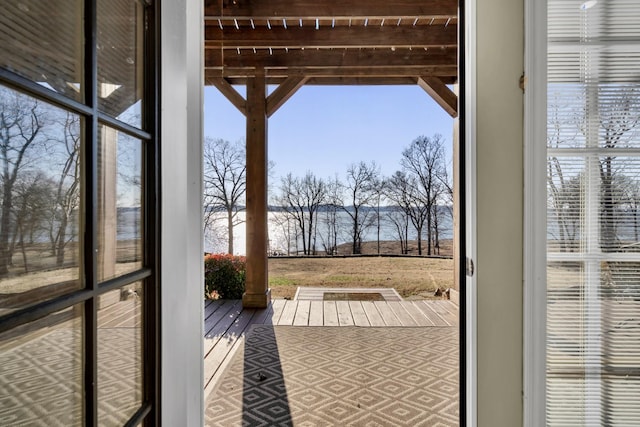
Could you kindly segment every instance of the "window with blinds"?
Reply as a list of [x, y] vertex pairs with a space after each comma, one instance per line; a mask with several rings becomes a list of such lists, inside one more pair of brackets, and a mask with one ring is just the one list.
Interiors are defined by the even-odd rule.
[[640, 3], [636, 0], [548, 0], [547, 197], [547, 270], [546, 416], [548, 426], [619, 426], [640, 425]]

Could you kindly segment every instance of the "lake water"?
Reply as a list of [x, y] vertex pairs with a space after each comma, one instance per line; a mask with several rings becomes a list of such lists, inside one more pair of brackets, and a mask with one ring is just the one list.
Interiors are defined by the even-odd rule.
[[[271, 252], [278, 251], [282, 253], [287, 253], [287, 244], [283, 227], [277, 224], [276, 220], [279, 214], [275, 212], [269, 212], [268, 220], [269, 232], [269, 244]], [[205, 252], [226, 252], [227, 248], [226, 233], [224, 229], [226, 225], [226, 218], [220, 221], [222, 235], [217, 240], [205, 237]], [[340, 211], [338, 219], [339, 224], [338, 245], [351, 242], [350, 234], [351, 228], [349, 215]], [[245, 224], [241, 223], [234, 228], [234, 251], [236, 255], [244, 255], [246, 251], [246, 231]], [[399, 241], [398, 235], [395, 226], [381, 214], [380, 241]], [[443, 215], [440, 227], [440, 239], [451, 239], [453, 235], [452, 221], [450, 215]], [[320, 213], [320, 219], [318, 223], [316, 243], [316, 250], [323, 252], [322, 237], [328, 235], [326, 223], [323, 219], [323, 213]], [[377, 221], [372, 226], [367, 228], [363, 234], [363, 241], [377, 241]], [[409, 240], [417, 238], [415, 229], [409, 224]], [[240, 212], [239, 217], [244, 221], [246, 213]], [[302, 242], [298, 246], [302, 251]], [[292, 250], [295, 250], [295, 245], [291, 245]], [[291, 230], [293, 230], [293, 223], [291, 223]]]

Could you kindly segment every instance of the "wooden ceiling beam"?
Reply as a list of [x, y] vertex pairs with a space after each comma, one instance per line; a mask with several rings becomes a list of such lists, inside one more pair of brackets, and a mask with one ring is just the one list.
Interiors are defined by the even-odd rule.
[[[266, 69], [266, 74], [268, 78], [297, 76], [304, 77], [395, 77], [457, 77], [457, 66], [417, 66], [415, 67], [346, 67], [324, 68], [303, 67], [284, 69]], [[226, 78], [253, 77], [257, 70], [253, 68], [225, 68], [223, 69], [206, 69], [205, 71], [209, 77]]]
[[414, 85], [416, 85], [416, 77], [377, 77], [373, 78], [369, 77], [368, 78], [354, 77], [318, 77], [316, 78], [311, 78], [307, 81], [306, 85], [325, 86], [355, 86], [359, 85], [378, 86]]
[[303, 27], [295, 27], [286, 29], [282, 27], [248, 29], [224, 28], [209, 26], [205, 27], [205, 47], [210, 48], [236, 49], [269, 48], [362, 48], [385, 47], [402, 48], [445, 47], [457, 47], [457, 24], [446, 26], [410, 26], [340, 27], [317, 30], [313, 28]]
[[307, 49], [303, 50], [297, 49], [288, 51], [280, 50], [269, 52], [269, 50], [259, 50], [254, 53], [250, 50], [240, 51], [240, 53], [233, 51], [222, 51], [218, 49], [205, 49], [205, 68], [216, 68], [229, 67], [233, 68], [258, 67], [270, 68], [291, 67], [338, 67], [343, 66], [352, 67], [395, 66], [399, 67], [432, 65], [437, 66], [444, 65], [457, 66], [457, 53], [455, 49], [442, 50], [437, 48], [428, 50], [420, 49], [331, 49]]
[[418, 85], [426, 91], [442, 108], [454, 118], [458, 116], [458, 99], [456, 94], [450, 89], [446, 85], [443, 81], [436, 77], [426, 76], [420, 76], [417, 80]]
[[[338, 86], [361, 85], [371, 85], [369, 86], [384, 85], [390, 86], [397, 85], [417, 85], [417, 77], [318, 77], [316, 78], [312, 77], [307, 80], [305, 86]], [[238, 77], [225, 79], [230, 85], [245, 85], [249, 78], [245, 77]], [[268, 77], [265, 82], [269, 85], [280, 85], [287, 79], [283, 77]], [[453, 84], [457, 82], [457, 78], [453, 77], [441, 77], [440, 80], [445, 84]], [[219, 77], [206, 76], [205, 72], [205, 85], [209, 86], [213, 85], [212, 80]]]
[[223, 18], [280, 18], [325, 19], [358, 17], [379, 18], [392, 17], [409, 17], [442, 18], [458, 16], [458, 0], [396, 0], [392, 2], [385, 0], [294, 0], [205, 0], [205, 17], [214, 19]]
[[219, 77], [212, 77], [207, 80], [206, 84], [215, 86], [243, 115], [247, 116], [247, 103], [244, 97], [242, 97], [228, 81], [223, 78]]
[[275, 90], [267, 97], [267, 108], [266, 106], [267, 117], [271, 117], [282, 105], [295, 94], [295, 92], [305, 84], [308, 79], [307, 77], [293, 76], [288, 78]]

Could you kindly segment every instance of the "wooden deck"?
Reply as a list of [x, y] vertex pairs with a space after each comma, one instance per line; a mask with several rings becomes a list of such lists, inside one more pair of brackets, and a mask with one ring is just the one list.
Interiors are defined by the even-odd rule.
[[458, 323], [458, 306], [450, 301], [443, 300], [431, 301], [322, 301], [300, 300], [274, 300], [267, 309], [243, 309], [240, 300], [225, 300], [221, 301], [205, 301], [204, 346], [204, 375], [205, 399], [209, 395], [235, 350], [241, 345], [244, 334], [251, 324], [261, 324], [304, 326], [350, 326], [373, 327], [397, 326], [404, 327], [454, 326]]

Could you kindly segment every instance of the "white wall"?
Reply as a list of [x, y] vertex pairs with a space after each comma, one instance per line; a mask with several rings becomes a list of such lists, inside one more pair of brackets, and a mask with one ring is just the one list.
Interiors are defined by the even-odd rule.
[[522, 424], [522, 397], [523, 345], [522, 332], [523, 308], [523, 94], [519, 86], [519, 79], [523, 71], [524, 51], [524, 20], [523, 1], [503, 0], [477, 0], [477, 75], [476, 121], [477, 182], [477, 316], [478, 426], [495, 427], [514, 427]]
[[202, 122], [203, 88], [202, 40], [203, 0], [172, 0], [162, 2], [161, 35], [162, 60], [161, 127], [161, 216], [161, 299], [161, 405], [163, 425], [187, 427], [203, 425], [203, 361], [202, 357], [203, 335], [203, 278], [203, 248], [201, 228]]

